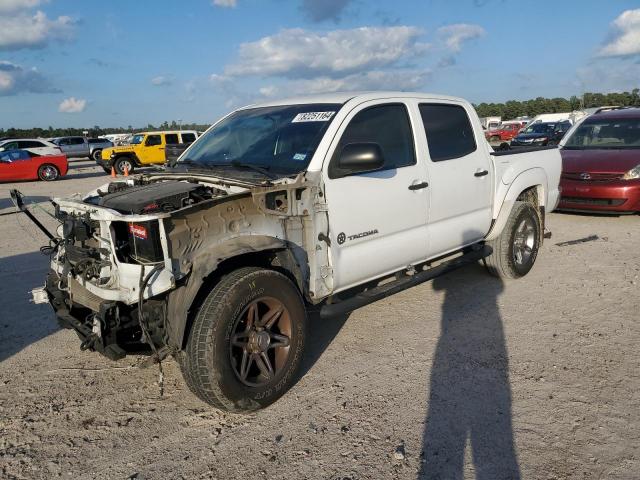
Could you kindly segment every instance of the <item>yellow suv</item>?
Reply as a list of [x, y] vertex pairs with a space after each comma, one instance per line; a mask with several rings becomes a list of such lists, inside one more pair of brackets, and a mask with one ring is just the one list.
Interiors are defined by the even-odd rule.
[[165, 164], [165, 146], [170, 145], [192, 143], [198, 136], [198, 132], [190, 130], [168, 131], [144, 132], [133, 135], [128, 145], [117, 146], [103, 149], [101, 157], [95, 161], [109, 174], [113, 166], [118, 174], [124, 174], [125, 170], [130, 173], [137, 167]]

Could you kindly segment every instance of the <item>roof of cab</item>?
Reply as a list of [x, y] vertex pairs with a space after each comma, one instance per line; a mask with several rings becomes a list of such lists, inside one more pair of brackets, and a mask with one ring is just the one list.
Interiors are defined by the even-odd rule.
[[364, 92], [339, 92], [319, 94], [303, 96], [281, 99], [249, 105], [242, 108], [251, 108], [290, 105], [320, 103], [332, 103], [343, 104], [351, 100], [361, 103], [367, 101], [390, 98], [410, 98], [444, 100], [466, 102], [466, 100], [453, 96], [414, 92], [390, 91], [366, 91]]
[[591, 121], [596, 121], [604, 119], [636, 119], [640, 118], [640, 108], [631, 107], [629, 108], [624, 108], [605, 111], [591, 115], [587, 118]]

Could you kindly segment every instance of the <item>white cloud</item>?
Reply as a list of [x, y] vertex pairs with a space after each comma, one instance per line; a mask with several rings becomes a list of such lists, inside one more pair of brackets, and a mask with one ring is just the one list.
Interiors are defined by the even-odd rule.
[[15, 12], [21, 10], [30, 9], [34, 8], [43, 3], [49, 2], [48, 0], [0, 0], [0, 13], [8, 13]]
[[608, 40], [603, 47], [599, 50], [598, 54], [603, 57], [626, 56], [636, 55], [640, 54], [640, 9], [625, 11], [612, 22], [610, 35]]
[[212, 4], [215, 6], [226, 8], [235, 8], [237, 4], [237, 0], [212, 0]]
[[172, 78], [168, 76], [160, 75], [155, 77], [151, 78], [151, 83], [156, 86], [167, 86], [172, 84], [173, 82]]
[[85, 99], [76, 99], [75, 97], [71, 97], [63, 100], [60, 104], [58, 108], [59, 112], [68, 113], [79, 113], [85, 110], [87, 102]]
[[71, 17], [65, 16], [60, 16], [56, 19], [49, 19], [43, 11], [38, 11], [33, 15], [26, 13], [18, 13], [8, 16], [0, 16], [0, 50], [15, 50], [27, 48], [42, 48], [51, 40], [66, 40], [71, 37], [73, 28], [75, 22]]
[[430, 46], [419, 41], [423, 31], [417, 27], [403, 26], [391, 27], [365, 27], [347, 30], [336, 30], [325, 33], [319, 33], [301, 29], [288, 29], [271, 36], [264, 37], [258, 41], [240, 44], [239, 60], [225, 68], [225, 74], [231, 76], [255, 75], [260, 76], [282, 76], [290, 78], [313, 78], [319, 75], [335, 77], [366, 70], [394, 65], [403, 60], [411, 60], [427, 51]]
[[382, 71], [376, 70], [351, 74], [340, 78], [318, 77], [311, 79], [294, 80], [280, 86], [272, 85], [260, 88], [260, 92], [263, 96], [270, 97], [312, 94], [329, 92], [350, 91], [390, 90], [403, 91], [421, 89], [433, 74], [429, 69], [419, 70], [400, 69], [392, 71]]
[[458, 53], [462, 48], [463, 44], [467, 41], [481, 37], [487, 32], [479, 25], [467, 24], [462, 24], [449, 25], [438, 28], [437, 33], [443, 40], [447, 49], [454, 53]]
[[33, 68], [29, 69], [7, 61], [0, 61], [0, 96], [9, 96], [21, 93], [57, 93], [60, 91], [53, 87], [48, 79], [43, 76], [37, 69]]

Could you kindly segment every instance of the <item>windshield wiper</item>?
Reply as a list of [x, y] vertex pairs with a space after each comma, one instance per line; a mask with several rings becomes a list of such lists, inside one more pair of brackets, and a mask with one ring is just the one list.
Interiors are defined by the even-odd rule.
[[261, 166], [253, 164], [248, 163], [244, 163], [237, 160], [233, 160], [228, 164], [237, 168], [245, 168], [250, 169], [257, 172], [270, 179], [274, 180], [278, 178], [277, 176], [272, 173], [268, 172], [269, 166]]

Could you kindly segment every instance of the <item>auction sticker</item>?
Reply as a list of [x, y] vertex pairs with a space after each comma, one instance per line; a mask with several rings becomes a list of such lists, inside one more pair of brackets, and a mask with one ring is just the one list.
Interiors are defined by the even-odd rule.
[[293, 119], [291, 123], [308, 122], [324, 122], [330, 120], [335, 113], [335, 111], [326, 111], [324, 112], [312, 112], [300, 113], [296, 115]]

